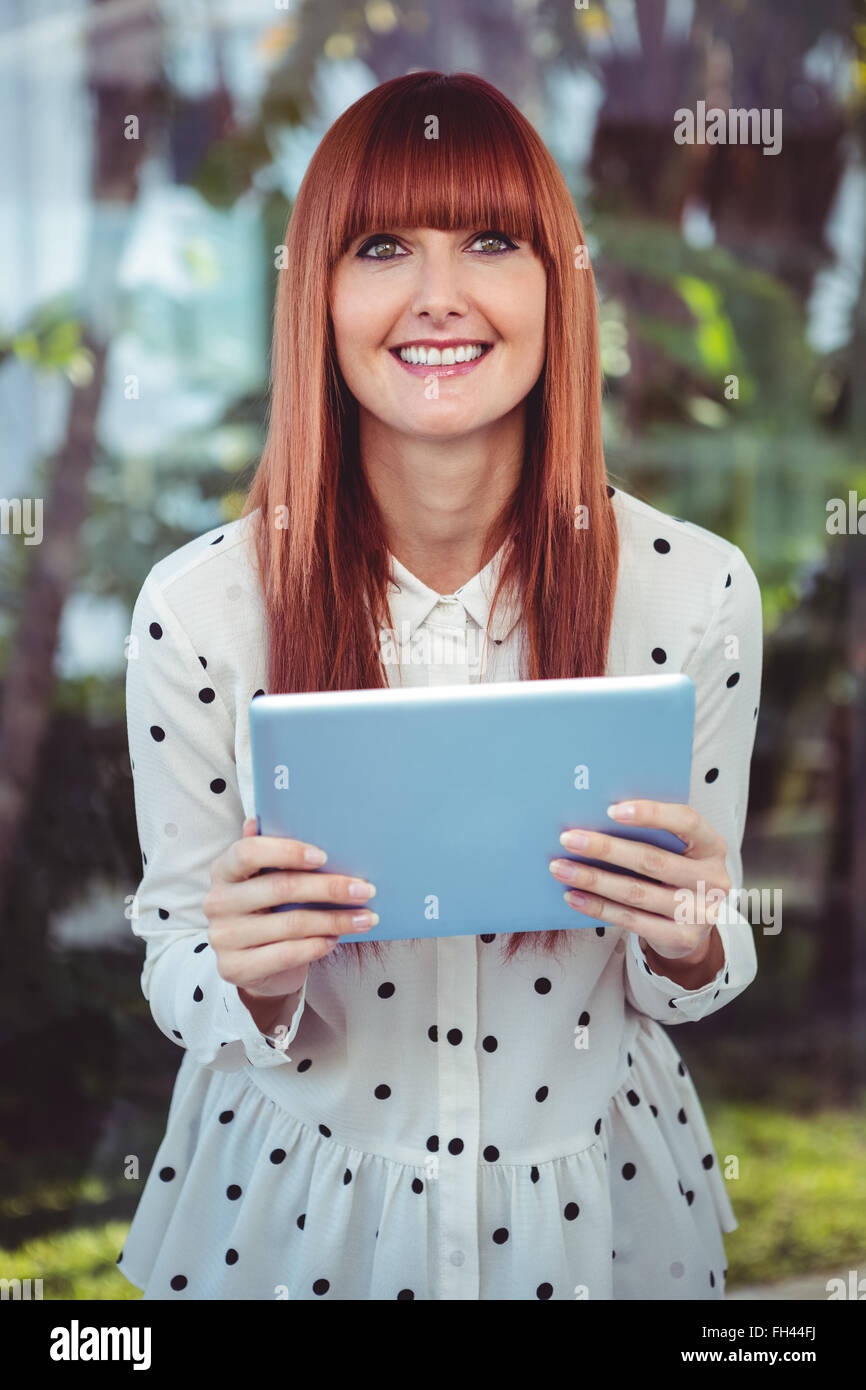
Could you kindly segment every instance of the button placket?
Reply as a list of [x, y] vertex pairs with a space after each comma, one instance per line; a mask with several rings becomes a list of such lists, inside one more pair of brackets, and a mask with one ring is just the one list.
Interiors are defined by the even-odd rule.
[[[479, 1295], [479, 1273], [477, 1187], [480, 1117], [479, 1079], [475, 1043], [477, 1003], [477, 951], [474, 937], [443, 937], [437, 939], [437, 995], [439, 1103], [439, 1153], [438, 1176], [440, 1298], [476, 1302]], [[467, 639], [468, 614], [457, 596], [444, 596], [429, 616], [426, 626], [432, 634], [430, 684], [470, 684], [471, 676]], [[456, 660], [444, 664], [441, 659], [442, 638], [451, 643]]]
[[424, 639], [430, 644], [428, 675], [430, 686], [469, 683], [470, 678], [467, 645], [467, 613], [458, 597], [453, 595], [441, 597], [420, 630], [425, 634]]
[[[439, 1021], [438, 1067], [439, 1087], [439, 1127], [440, 1135], [438, 1177], [440, 1298], [476, 1302], [479, 1296], [478, 1206], [477, 1193], [480, 1132], [480, 1094], [476, 1042], [477, 985], [477, 950], [474, 936], [437, 938], [437, 1013]], [[461, 1037], [458, 1043], [449, 1042], [446, 1034], [459, 1030]]]

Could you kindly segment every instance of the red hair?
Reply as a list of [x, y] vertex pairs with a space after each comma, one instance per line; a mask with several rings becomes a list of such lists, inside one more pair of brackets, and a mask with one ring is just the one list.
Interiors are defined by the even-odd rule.
[[[513, 104], [491, 84], [472, 74], [418, 72], [383, 83], [350, 106], [326, 132], [307, 169], [286, 230], [287, 268], [278, 275], [271, 361], [271, 400], [265, 449], [241, 514], [260, 510], [255, 537], [268, 621], [268, 692], [275, 693], [388, 686], [376, 626], [393, 627], [387, 596], [389, 552], [379, 513], [364, 477], [359, 455], [357, 406], [338, 369], [329, 304], [333, 270], [354, 238], [398, 227], [493, 230], [529, 242], [546, 269], [546, 357], [539, 380], [526, 398], [526, 449], [519, 484], [485, 539], [483, 566], [510, 536], [493, 605], [508, 591], [518, 597], [525, 622], [520, 675], [525, 679], [604, 675], [617, 576], [618, 536], [604, 466], [601, 424], [601, 378], [595, 279], [583, 256], [583, 230], [563, 177], [537, 133]], [[553, 951], [571, 937], [567, 930], [508, 935], [507, 960], [525, 943]], [[362, 953], [382, 954], [380, 942], [346, 944], [360, 964]], [[587, 507], [589, 525], [576, 529], [577, 506]], [[438, 119], [438, 138], [426, 139], [431, 115]]]

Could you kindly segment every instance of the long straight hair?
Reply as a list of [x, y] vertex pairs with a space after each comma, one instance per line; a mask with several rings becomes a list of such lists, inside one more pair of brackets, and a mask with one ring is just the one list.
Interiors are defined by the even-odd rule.
[[[338, 370], [329, 304], [333, 271], [356, 236], [401, 227], [490, 230], [529, 242], [546, 269], [546, 353], [541, 375], [526, 399], [525, 455], [518, 484], [485, 538], [483, 566], [507, 540], [492, 607], [508, 594], [522, 615], [520, 673], [523, 680], [605, 675], [620, 548], [602, 450], [601, 377], [595, 280], [587, 260], [582, 225], [560, 171], [533, 127], [501, 92], [477, 75], [418, 72], [383, 83], [350, 106], [329, 129], [311, 159], [289, 220], [275, 303], [268, 430], [264, 451], [241, 514], [259, 511], [254, 535], [268, 625], [268, 689], [271, 694], [388, 686], [377, 630], [393, 627], [388, 601], [389, 553], [382, 522], [360, 464], [357, 405]], [[568, 930], [505, 935], [507, 961], [523, 944], [554, 952], [574, 935]], [[382, 959], [380, 942], [346, 943], [359, 965], [366, 952]]]

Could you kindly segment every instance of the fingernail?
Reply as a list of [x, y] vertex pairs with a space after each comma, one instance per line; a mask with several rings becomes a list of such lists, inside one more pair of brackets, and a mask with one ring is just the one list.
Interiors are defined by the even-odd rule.
[[350, 883], [348, 891], [350, 896], [360, 898], [369, 898], [375, 895], [377, 889], [373, 885], [363, 881], [357, 880]]
[[619, 804], [613, 804], [607, 808], [607, 813], [610, 817], [621, 820], [626, 820], [633, 819], [635, 814], [635, 808], [633, 804], [629, 803], [623, 803]]
[[319, 865], [325, 862], [327, 857], [324, 851], [314, 847], [307, 847], [304, 852], [304, 859], [306, 863]]
[[565, 899], [569, 902], [576, 905], [583, 905], [587, 900], [586, 895], [576, 890], [570, 890], [564, 894]]
[[352, 915], [351, 921], [353, 927], [357, 930], [365, 930], [378, 924], [379, 920], [378, 914], [371, 912], [361, 912]]
[[561, 833], [560, 842], [565, 848], [577, 850], [587, 848], [589, 844], [589, 836], [585, 833], [574, 829]]

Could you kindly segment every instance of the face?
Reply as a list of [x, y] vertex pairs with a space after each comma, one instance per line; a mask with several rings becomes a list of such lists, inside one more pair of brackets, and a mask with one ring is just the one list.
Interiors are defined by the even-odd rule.
[[546, 272], [529, 245], [490, 231], [391, 228], [355, 239], [335, 269], [330, 305], [340, 370], [359, 407], [398, 435], [431, 440], [451, 439], [484, 430], [519, 407], [539, 377], [544, 361]]

